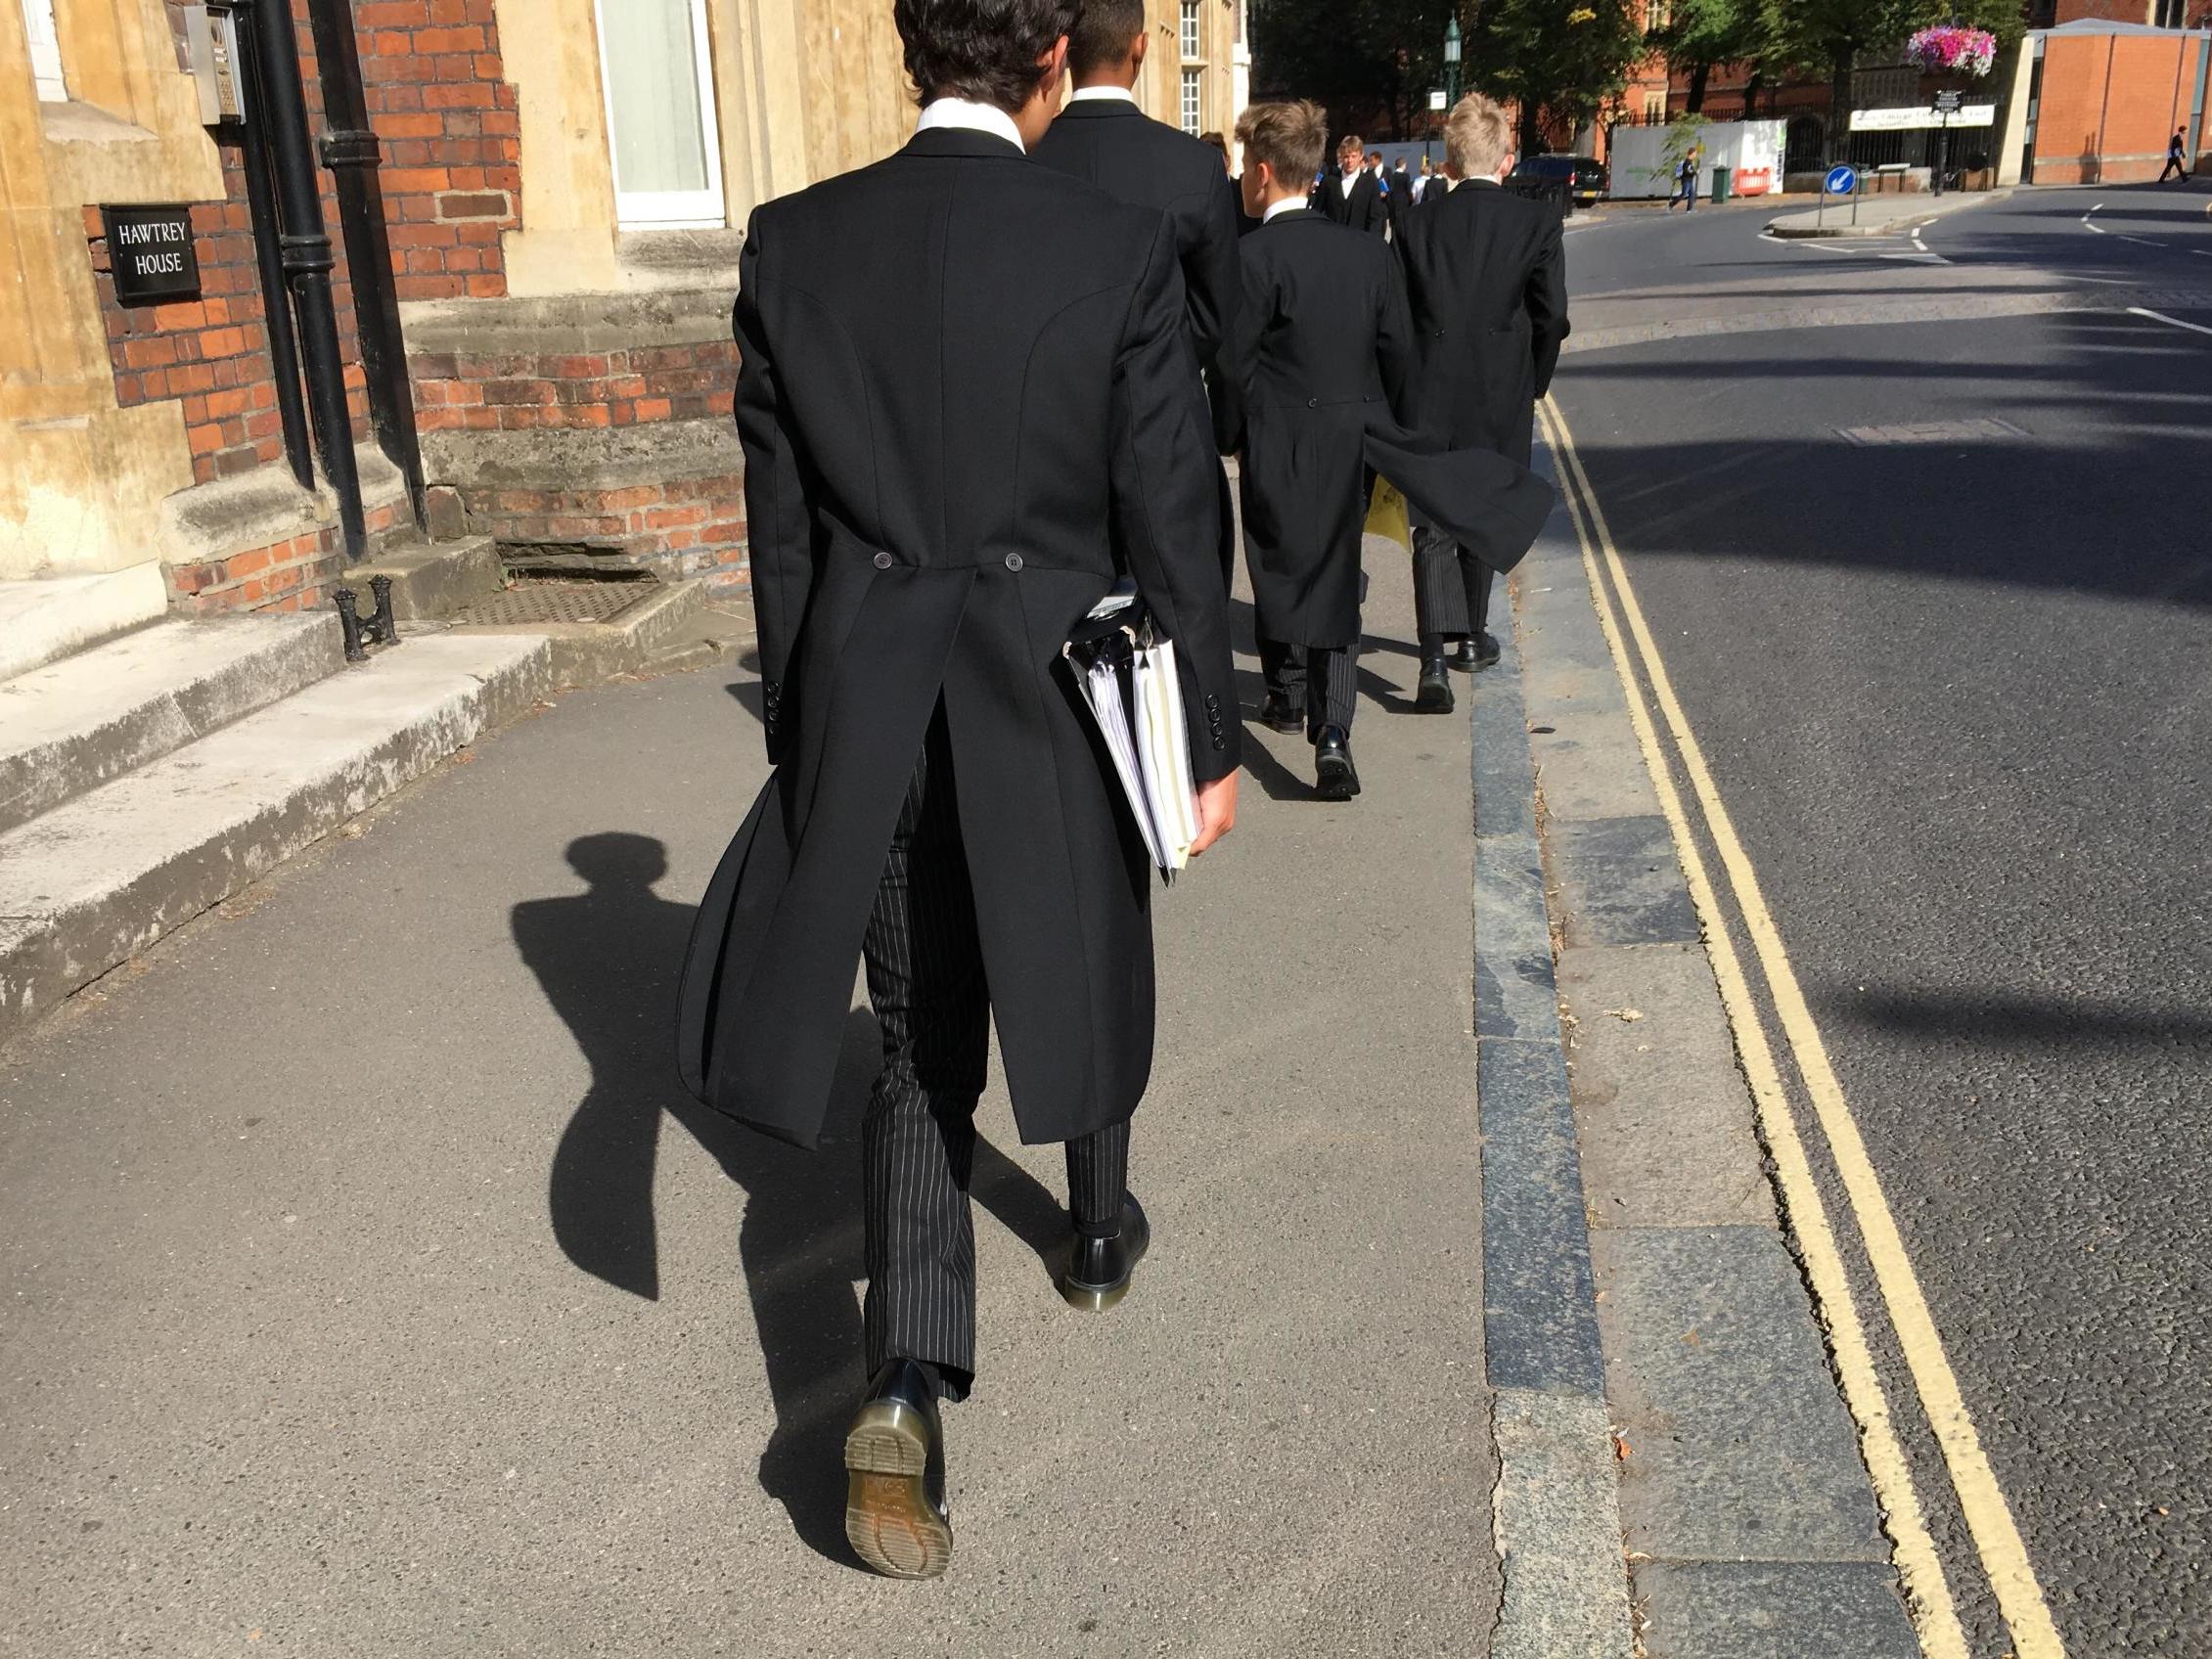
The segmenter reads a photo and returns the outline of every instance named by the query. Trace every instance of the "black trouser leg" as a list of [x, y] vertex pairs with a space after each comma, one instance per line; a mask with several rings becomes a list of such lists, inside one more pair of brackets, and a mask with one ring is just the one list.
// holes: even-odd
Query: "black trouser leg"
[[975, 1247], [969, 1194], [974, 1141], [972, 1114], [986, 1075], [989, 1002], [953, 786], [950, 753], [941, 711], [933, 719], [887, 854], [864, 945], [868, 989], [882, 1035], [884, 1061], [863, 1123], [865, 1254], [864, 1351], [871, 1376], [890, 1358], [908, 1358], [939, 1368], [948, 1399], [964, 1398], [974, 1369]]
[[1086, 1237], [1109, 1237], [1120, 1230], [1126, 1199], [1131, 1124], [1126, 1120], [1064, 1143], [1070, 1212], [1075, 1233]]
[[1445, 532], [1431, 527], [1421, 527], [1413, 532], [1413, 569], [1417, 632], [1425, 650], [1432, 641], [1466, 637], [1470, 628], [1470, 590], [1461, 567], [1466, 559], [1457, 543]]
[[1461, 575], [1465, 583], [1467, 609], [1471, 624], [1471, 633], [1487, 633], [1495, 571], [1465, 550], [1460, 551]]
[[1262, 638], [1257, 642], [1264, 683], [1268, 691], [1284, 696], [1295, 707], [1304, 701], [1307, 673], [1304, 649]]
[[1356, 642], [1343, 648], [1311, 648], [1306, 654], [1306, 710], [1309, 740], [1318, 740], [1323, 726], [1335, 725], [1348, 736], [1356, 708], [1358, 646]]

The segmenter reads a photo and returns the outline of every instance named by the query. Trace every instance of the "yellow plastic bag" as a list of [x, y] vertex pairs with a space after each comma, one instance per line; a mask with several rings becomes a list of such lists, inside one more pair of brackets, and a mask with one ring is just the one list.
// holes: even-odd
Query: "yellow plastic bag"
[[1407, 504], [1401, 492], [1389, 480], [1378, 475], [1376, 479], [1364, 527], [1366, 534], [1384, 537], [1411, 552], [1411, 535]]

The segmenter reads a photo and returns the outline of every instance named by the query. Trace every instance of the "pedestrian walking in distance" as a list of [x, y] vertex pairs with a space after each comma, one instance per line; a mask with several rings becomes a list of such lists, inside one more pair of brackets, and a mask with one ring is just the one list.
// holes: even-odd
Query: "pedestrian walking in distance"
[[1699, 150], [1693, 149], [1682, 158], [1677, 170], [1675, 192], [1669, 199], [1666, 206], [1669, 212], [1678, 201], [1684, 203], [1686, 211], [1693, 211], [1697, 197], [1697, 172]]
[[[1400, 222], [1396, 246], [1405, 272], [1416, 356], [1409, 401], [1409, 425], [1448, 448], [1482, 447], [1525, 467], [1531, 462], [1535, 401], [1545, 396], [1569, 327], [1561, 220], [1553, 205], [1511, 194], [1501, 184], [1513, 165], [1508, 118], [1498, 105], [1481, 95], [1467, 95], [1446, 118], [1447, 181], [1425, 209]], [[1478, 555], [1433, 524], [1416, 523], [1412, 541], [1420, 661], [1417, 708], [1449, 713], [1456, 706], [1446, 665], [1470, 670], [1497, 662], [1501, 649], [1487, 627], [1495, 571]]]
[[2165, 164], [2158, 181], [2161, 185], [2170, 177], [2178, 177], [2186, 183], [2190, 176], [2187, 161], [2187, 143], [2185, 130], [2178, 129], [2170, 141]]
[[939, 1403], [964, 1399], [976, 1380], [974, 1246], [968, 1188], [992, 1025], [1021, 1138], [1065, 1143], [1073, 1239], [1060, 1291], [1081, 1309], [1107, 1308], [1127, 1289], [1150, 1232], [1126, 1186], [1131, 1115], [1147, 1083], [1154, 1029], [1150, 863], [1064, 673], [1062, 641], [1125, 573], [1177, 650], [1203, 849], [1234, 824], [1239, 737], [1223, 584], [1215, 560], [1216, 471], [1171, 225], [1025, 156], [1051, 122], [1080, 0], [894, 0], [894, 19], [923, 110], [915, 137], [888, 159], [759, 206], [745, 240], [734, 329], [770, 776], [702, 898], [679, 999], [680, 1068], [700, 1099], [766, 1133], [810, 1147], [819, 1138], [860, 959], [884, 1052], [862, 1130], [866, 1393], [844, 1444], [848, 1537], [863, 1562], [896, 1578], [942, 1573], [953, 1550]]
[[[1118, 200], [1163, 213], [1170, 225], [1184, 281], [1190, 340], [1213, 403], [1217, 445], [1227, 438], [1227, 389], [1235, 377], [1223, 354], [1233, 334], [1241, 282], [1236, 202], [1227, 180], [1225, 142], [1217, 148], [1141, 112], [1133, 91], [1144, 66], [1149, 42], [1143, 0], [1086, 0], [1067, 48], [1072, 96], [1032, 152], [1037, 161], [1094, 184]], [[1216, 466], [1223, 521], [1218, 549], [1225, 585], [1233, 573], [1235, 550], [1234, 516], [1225, 473]]]
[[[1378, 184], [1367, 168], [1364, 139], [1356, 134], [1343, 137], [1337, 149], [1337, 171], [1321, 179], [1311, 192], [1310, 204], [1335, 222], [1359, 230], [1380, 233], [1387, 223]], [[1251, 168], [1247, 152], [1245, 175], [1250, 176]], [[1314, 171], [1318, 171], [1321, 159], [1317, 156]]]
[[1367, 472], [1375, 470], [1497, 562], [1509, 564], [1529, 547], [1551, 504], [1550, 492], [1523, 469], [1483, 450], [1437, 453], [1398, 422], [1413, 352], [1402, 276], [1387, 243], [1340, 225], [1307, 205], [1305, 188], [1326, 144], [1326, 116], [1315, 104], [1301, 102], [1253, 105], [1239, 121], [1247, 210], [1264, 221], [1241, 246], [1244, 285], [1235, 357], [1242, 371], [1241, 485], [1245, 544], [1266, 694], [1260, 719], [1276, 731], [1304, 731], [1315, 748], [1316, 792], [1325, 800], [1348, 801], [1362, 790], [1349, 743], [1356, 706]]

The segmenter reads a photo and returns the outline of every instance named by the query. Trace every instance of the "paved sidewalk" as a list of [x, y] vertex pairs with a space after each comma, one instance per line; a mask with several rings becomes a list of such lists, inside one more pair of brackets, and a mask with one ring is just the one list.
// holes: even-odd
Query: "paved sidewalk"
[[675, 1089], [667, 1029], [672, 973], [696, 895], [760, 776], [754, 676], [724, 668], [579, 694], [510, 730], [130, 967], [0, 1055], [0, 1650], [42, 1654], [562, 1655], [596, 1654], [1483, 1655], [1498, 1609], [1490, 1406], [1482, 1385], [1479, 1174], [1472, 1091], [1468, 725], [1397, 713], [1415, 681], [1404, 565], [1377, 559], [1357, 750], [1368, 793], [1347, 807], [1311, 802], [1303, 744], [1257, 731], [1241, 830], [1159, 905], [1162, 1019], [1155, 1086], [1140, 1120], [1135, 1175], [1159, 1237], [1130, 1301], [1103, 1320], [1075, 1316], [1051, 1291], [1046, 1261], [1061, 1229], [1058, 1149], [1016, 1146], [1003, 1098], [986, 1100], [980, 1170], [982, 1385], [947, 1418], [959, 1545], [950, 1576], [919, 1587], [869, 1578], [844, 1553], [837, 1446], [858, 1386], [856, 1118], [874, 1063], [872, 1020], [855, 1011], [832, 1144], [811, 1158], [703, 1117]]
[[1884, 193], [1860, 196], [1855, 209], [1848, 198], [1830, 198], [1824, 206], [1779, 217], [1767, 228], [1772, 235], [1785, 239], [1888, 237], [1902, 234], [1934, 220], [1978, 205], [1998, 202], [2012, 194], [2009, 188], [1986, 191], [1950, 193], [1940, 197], [1925, 193]]

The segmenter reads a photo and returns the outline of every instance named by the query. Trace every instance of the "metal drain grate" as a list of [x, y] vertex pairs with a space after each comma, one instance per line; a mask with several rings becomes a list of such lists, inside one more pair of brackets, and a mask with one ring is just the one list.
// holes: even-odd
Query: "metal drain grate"
[[2024, 429], [2002, 420], [1984, 418], [1920, 424], [1835, 428], [1838, 434], [1853, 444], [1863, 447], [2021, 438], [2029, 435]]
[[461, 625], [495, 625], [609, 622], [658, 590], [658, 583], [644, 581], [607, 581], [523, 578], [511, 588], [457, 612], [452, 620]]

